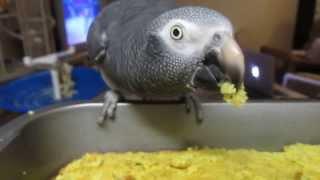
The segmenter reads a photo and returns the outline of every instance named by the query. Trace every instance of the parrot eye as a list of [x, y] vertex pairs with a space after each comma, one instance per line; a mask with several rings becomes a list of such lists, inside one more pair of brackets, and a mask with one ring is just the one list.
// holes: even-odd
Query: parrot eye
[[183, 37], [183, 32], [181, 27], [177, 25], [176, 25], [172, 27], [171, 30], [171, 37], [175, 40], [181, 40]]

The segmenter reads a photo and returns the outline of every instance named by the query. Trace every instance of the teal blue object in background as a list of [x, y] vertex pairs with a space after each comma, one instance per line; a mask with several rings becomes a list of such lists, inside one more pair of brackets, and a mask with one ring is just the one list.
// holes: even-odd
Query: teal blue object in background
[[8, 111], [24, 113], [30, 110], [36, 110], [49, 105], [55, 104], [61, 102], [76, 100], [90, 100], [109, 89], [106, 85], [101, 76], [99, 72], [91, 68], [81, 67], [74, 67], [72, 74], [72, 78], [75, 83], [75, 90], [76, 92], [73, 97], [59, 101], [55, 101], [53, 98], [53, 91], [51, 79], [49, 71], [43, 71], [27, 75], [0, 86], [0, 108]]

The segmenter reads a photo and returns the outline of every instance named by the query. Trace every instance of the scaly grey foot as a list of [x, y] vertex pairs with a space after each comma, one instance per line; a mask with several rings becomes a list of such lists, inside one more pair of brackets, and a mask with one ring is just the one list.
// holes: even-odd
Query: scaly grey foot
[[191, 106], [193, 106], [195, 115], [196, 122], [199, 124], [201, 124], [203, 122], [204, 118], [203, 113], [203, 109], [199, 99], [196, 96], [192, 95], [187, 95], [186, 98], [186, 108], [187, 112], [190, 112]]
[[191, 111], [192, 107], [192, 101], [190, 95], [187, 95], [184, 100], [185, 102], [185, 108], [187, 114], [188, 112], [188, 115]]
[[107, 91], [105, 95], [103, 109], [102, 107], [102, 111], [99, 117], [98, 122], [97, 122], [99, 126], [103, 126], [107, 119], [108, 120], [114, 120], [115, 118], [116, 111], [118, 100], [119, 102], [119, 96], [116, 92], [112, 91]]

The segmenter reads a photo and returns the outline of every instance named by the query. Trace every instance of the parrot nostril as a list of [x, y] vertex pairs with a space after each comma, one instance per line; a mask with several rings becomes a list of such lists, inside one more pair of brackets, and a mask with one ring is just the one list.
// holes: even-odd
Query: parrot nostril
[[217, 33], [213, 35], [213, 40], [216, 42], [220, 42], [222, 38], [222, 35], [221, 35]]

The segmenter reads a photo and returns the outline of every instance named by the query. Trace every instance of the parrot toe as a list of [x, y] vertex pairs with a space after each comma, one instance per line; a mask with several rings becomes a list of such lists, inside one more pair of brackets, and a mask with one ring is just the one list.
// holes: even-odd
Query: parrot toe
[[185, 109], [187, 114], [189, 114], [191, 112], [192, 104], [191, 98], [190, 98], [187, 96], [186, 95], [184, 102], [185, 100]]
[[114, 120], [115, 118], [116, 111], [118, 100], [119, 102], [119, 96], [116, 92], [112, 91], [108, 91], [105, 96], [104, 101], [104, 103], [101, 114], [99, 117], [97, 124], [100, 126], [103, 126], [106, 120]]
[[194, 108], [195, 116], [196, 121], [198, 125], [203, 124], [202, 123], [204, 119], [203, 113], [203, 109], [199, 99], [196, 96], [192, 95], [187, 95], [186, 98], [186, 105], [185, 105], [187, 113], [189, 113], [191, 111], [191, 107], [193, 107]]

